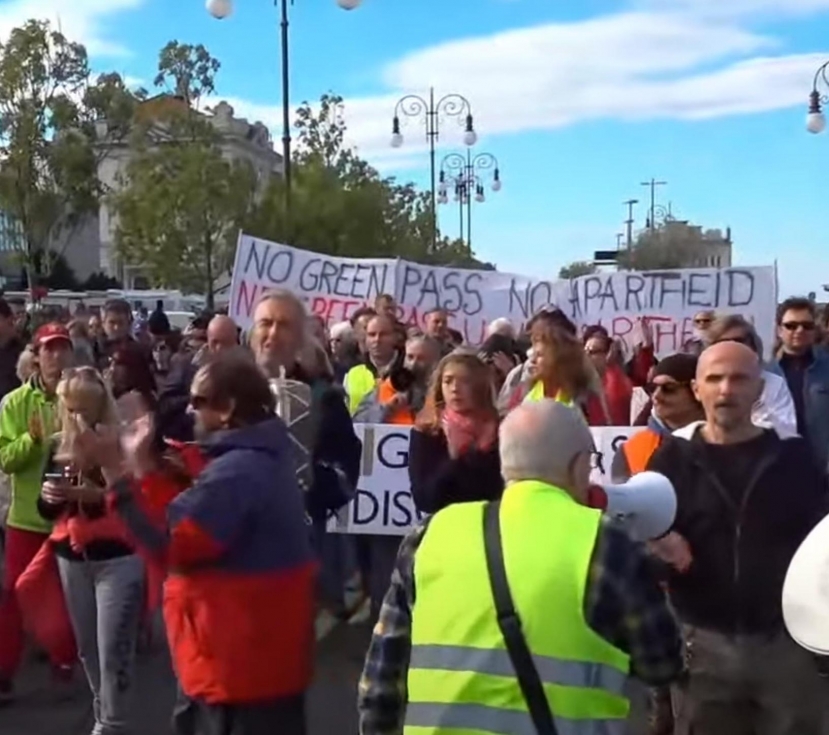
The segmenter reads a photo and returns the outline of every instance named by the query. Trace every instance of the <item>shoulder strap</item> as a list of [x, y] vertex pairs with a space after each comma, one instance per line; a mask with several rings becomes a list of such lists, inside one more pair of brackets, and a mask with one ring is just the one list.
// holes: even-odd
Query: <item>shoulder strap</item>
[[538, 735], [558, 735], [541, 681], [523, 633], [520, 619], [514, 607], [507, 577], [501, 540], [500, 519], [500, 501], [494, 501], [487, 504], [484, 509], [483, 524], [486, 559], [490, 582], [496, 608], [498, 624], [505, 641], [508, 653], [514, 669], [536, 731]]

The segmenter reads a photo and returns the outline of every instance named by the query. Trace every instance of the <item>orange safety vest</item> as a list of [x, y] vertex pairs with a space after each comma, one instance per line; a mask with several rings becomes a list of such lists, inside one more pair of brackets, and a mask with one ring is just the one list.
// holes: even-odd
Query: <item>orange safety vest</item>
[[631, 476], [645, 471], [652, 456], [661, 445], [662, 441], [662, 436], [649, 428], [634, 435], [625, 442], [622, 447]]
[[[386, 418], [385, 423], [390, 424], [412, 426], [415, 422], [415, 416], [412, 410], [408, 408], [399, 408]], [[389, 378], [381, 380], [377, 389], [377, 400], [382, 405], [391, 401], [396, 394]]]

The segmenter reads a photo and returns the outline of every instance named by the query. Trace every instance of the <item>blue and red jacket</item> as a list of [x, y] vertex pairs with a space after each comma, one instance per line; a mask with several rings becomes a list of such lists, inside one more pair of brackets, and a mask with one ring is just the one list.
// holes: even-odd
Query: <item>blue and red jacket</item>
[[[190, 487], [177, 495], [161, 479], [145, 478], [138, 493], [128, 480], [116, 484], [114, 504], [138, 541], [165, 564], [168, 572], [164, 585], [163, 608], [168, 637], [178, 680], [185, 694], [212, 704], [233, 704], [273, 699], [302, 693], [311, 683], [314, 656], [315, 586], [316, 566], [305, 521], [304, 498], [297, 484], [289, 433], [280, 419], [276, 418], [246, 428], [217, 432], [202, 446], [207, 462]], [[159, 510], [167, 501], [165, 529], [158, 524]]]

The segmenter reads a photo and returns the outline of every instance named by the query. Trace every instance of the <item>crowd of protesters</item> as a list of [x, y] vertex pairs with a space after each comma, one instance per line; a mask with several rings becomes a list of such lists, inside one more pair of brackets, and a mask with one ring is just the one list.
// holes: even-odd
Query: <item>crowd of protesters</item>
[[[821, 715], [819, 663], [795, 646], [783, 629], [779, 590], [792, 553], [825, 512], [829, 463], [829, 356], [814, 303], [793, 297], [780, 305], [772, 360], [751, 323], [739, 315], [696, 314], [694, 338], [678, 354], [656, 357], [651, 326], [643, 319], [639, 343], [628, 349], [598, 324], [581, 330], [555, 307], [540, 312], [520, 331], [505, 318], [492, 322], [481, 345], [465, 345], [445, 310], [435, 309], [416, 327], [401, 324], [394, 299], [385, 294], [341, 324], [326, 325], [289, 291], [272, 291], [258, 303], [247, 335], [225, 314], [197, 315], [183, 332], [173, 330], [160, 302], [151, 314], [114, 299], [97, 311], [37, 313], [0, 301], [0, 466], [8, 482], [0, 624], [0, 704], [12, 705], [27, 633], [50, 659], [56, 690], [82, 670], [92, 691], [96, 735], [130, 732], [136, 649], [156, 610], [161, 608], [180, 692], [173, 716], [177, 734], [233, 733], [305, 733], [304, 697], [313, 675], [314, 624], [321, 609], [342, 620], [358, 614], [376, 623], [358, 698], [362, 734], [527, 731], [525, 721], [499, 707], [519, 690], [487, 689], [487, 669], [467, 666], [465, 681], [442, 676], [435, 650], [492, 644], [475, 618], [478, 566], [468, 508], [521, 497], [540, 484], [565, 494], [553, 505], [516, 504], [508, 536], [542, 534], [532, 515], [549, 520], [548, 535], [594, 522], [567, 504], [595, 505], [586, 494], [593, 453], [589, 426], [642, 426], [614, 456], [611, 474], [618, 483], [650, 468], [671, 478], [679, 501], [672, 532], [644, 549], [610, 524], [585, 536], [581, 588], [568, 591], [584, 608], [565, 611], [585, 664], [608, 663], [650, 685], [651, 734], [815, 733]], [[428, 519], [405, 537], [328, 533], [328, 520], [354, 497], [362, 454], [354, 423], [385, 423], [411, 427], [408, 473], [413, 503]], [[534, 619], [529, 642], [565, 655], [567, 644], [545, 639], [538, 605], [566, 615], [548, 587], [568, 572], [544, 561], [558, 552], [539, 537], [518, 554], [542, 587], [521, 594], [521, 612]], [[592, 720], [623, 721], [626, 696], [615, 689], [591, 700], [547, 698], [560, 732], [587, 733]], [[284, 381], [307, 389], [311, 420], [301, 431], [280, 417], [277, 396]], [[487, 723], [472, 705], [490, 709]]]

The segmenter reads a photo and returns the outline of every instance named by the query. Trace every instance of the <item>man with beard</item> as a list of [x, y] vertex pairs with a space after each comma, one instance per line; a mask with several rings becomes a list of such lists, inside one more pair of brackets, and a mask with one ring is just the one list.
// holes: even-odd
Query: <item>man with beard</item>
[[307, 507], [312, 519], [323, 526], [330, 513], [343, 506], [352, 497], [359, 475], [361, 444], [356, 436], [341, 393], [332, 382], [321, 378], [311, 379], [298, 363], [298, 357], [307, 337], [307, 318], [303, 304], [290, 291], [272, 291], [261, 300], [255, 309], [250, 341], [257, 363], [268, 379], [273, 380], [280, 378], [283, 373], [286, 378], [308, 384], [312, 395], [311, 415], [315, 430], [310, 446], [304, 448], [311, 454], [313, 481], [307, 496]]
[[800, 437], [781, 439], [775, 431], [754, 425], [751, 412], [762, 391], [761, 365], [757, 354], [746, 345], [729, 341], [710, 346], [700, 357], [693, 389], [704, 410], [706, 418], [667, 438], [648, 463], [648, 469], [666, 475], [676, 489], [677, 509], [674, 525], [667, 535], [651, 544], [653, 551], [672, 568], [667, 584], [674, 608], [684, 627], [688, 675], [676, 693], [678, 699], [676, 732], [698, 735], [818, 735], [821, 731], [821, 706], [824, 693], [814, 657], [794, 643], [784, 628], [781, 605], [783, 582], [793, 555], [814, 525], [825, 515], [827, 503], [827, 477], [813, 464], [809, 444]]

